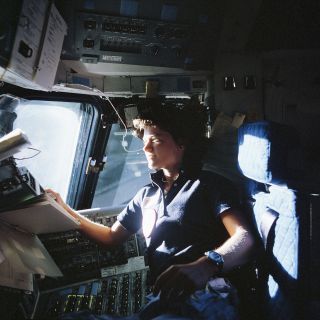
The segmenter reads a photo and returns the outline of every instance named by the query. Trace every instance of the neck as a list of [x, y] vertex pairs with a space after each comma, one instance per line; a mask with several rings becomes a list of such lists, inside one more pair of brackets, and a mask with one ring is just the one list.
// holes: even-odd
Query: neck
[[163, 170], [164, 176], [164, 178], [162, 178], [162, 182], [164, 183], [164, 187], [167, 192], [171, 187], [174, 182], [178, 179], [179, 175], [179, 171], [177, 170], [170, 171], [166, 170]]
[[169, 170], [167, 169], [163, 169], [164, 176], [166, 179], [167, 180], [176, 180], [179, 175], [179, 169], [173, 169]]

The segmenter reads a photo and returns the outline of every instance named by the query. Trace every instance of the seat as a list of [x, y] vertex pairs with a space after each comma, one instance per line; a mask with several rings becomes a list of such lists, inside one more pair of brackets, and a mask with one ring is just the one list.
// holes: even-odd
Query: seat
[[303, 237], [307, 232], [307, 227], [308, 201], [304, 193], [299, 191], [299, 175], [303, 170], [293, 170], [291, 165], [292, 161], [291, 157], [298, 144], [298, 136], [294, 129], [281, 124], [269, 121], [256, 122], [243, 124], [238, 131], [238, 162], [240, 170], [250, 183], [251, 187], [247, 188], [248, 196], [252, 199], [255, 222], [263, 245], [263, 251], [259, 260], [259, 276], [260, 286], [263, 290], [264, 301], [261, 305], [263, 317], [267, 320], [290, 320], [303, 318], [305, 297], [305, 289], [304, 284], [305, 276], [303, 271], [304, 265], [304, 253], [306, 246]]

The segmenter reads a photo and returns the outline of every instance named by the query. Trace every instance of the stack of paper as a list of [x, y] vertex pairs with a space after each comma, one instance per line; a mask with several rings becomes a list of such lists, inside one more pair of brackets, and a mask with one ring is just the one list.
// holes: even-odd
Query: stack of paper
[[0, 285], [24, 290], [33, 291], [33, 274], [38, 274], [44, 276], [57, 277], [63, 275], [37, 236], [16, 230], [5, 224], [0, 224]]
[[13, 210], [6, 211], [0, 213], [0, 286], [5, 286], [19, 289], [33, 291], [33, 274], [54, 277], [62, 276], [61, 272], [39, 239], [36, 234], [65, 231], [78, 228], [79, 224], [78, 220], [74, 218], [51, 197], [48, 193], [44, 194], [24, 203]]
[[28, 138], [24, 132], [20, 129], [15, 129], [1, 138], [0, 139], [0, 161], [12, 156], [16, 153], [20, 152], [21, 150], [31, 144]]
[[62, 207], [47, 193], [33, 199], [32, 202], [28, 201], [21, 204], [18, 208], [0, 213], [0, 222], [2, 221], [26, 232], [37, 234], [59, 232], [75, 229], [79, 228], [79, 221], [73, 217]]

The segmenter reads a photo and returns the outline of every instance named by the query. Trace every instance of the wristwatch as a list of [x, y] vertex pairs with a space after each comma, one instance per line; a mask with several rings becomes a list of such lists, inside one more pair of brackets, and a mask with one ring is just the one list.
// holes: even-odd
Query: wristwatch
[[217, 267], [219, 272], [221, 272], [223, 268], [224, 261], [222, 256], [220, 254], [213, 250], [205, 252], [205, 254], [211, 262], [213, 262], [216, 267]]

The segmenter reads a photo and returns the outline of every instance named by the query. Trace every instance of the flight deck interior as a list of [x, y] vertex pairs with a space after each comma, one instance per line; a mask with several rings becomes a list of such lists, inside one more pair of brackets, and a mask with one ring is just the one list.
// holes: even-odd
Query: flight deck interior
[[141, 187], [149, 183], [149, 171], [143, 149], [143, 143], [132, 134], [132, 121], [146, 102], [153, 99], [183, 109], [192, 101], [197, 101], [206, 119], [205, 135], [208, 140], [208, 149], [203, 162], [203, 168], [228, 178], [241, 189], [247, 205], [247, 214], [254, 227], [258, 244], [257, 254], [252, 265], [254, 273], [251, 279], [240, 268], [231, 274], [239, 291], [241, 320], [320, 320], [320, 231], [320, 141], [320, 3], [316, 0], [249, 0], [245, 1], [187, 0], [11, 0], [1, 1], [0, 22], [0, 320], [56, 320], [70, 312], [87, 311], [98, 316], [105, 314], [121, 318], [136, 314], [147, 302], [146, 298], [151, 292], [149, 267], [145, 259], [146, 243], [141, 230], [123, 244], [111, 248], [101, 246], [79, 231], [77, 220], [65, 213], [45, 192], [46, 188], [56, 189], [68, 205], [98, 224], [112, 226], [118, 215]]

